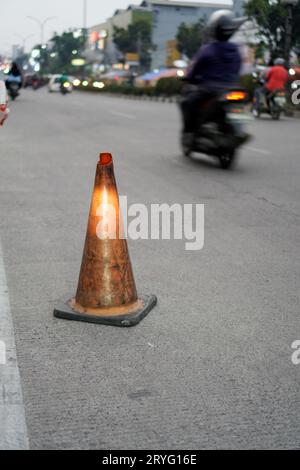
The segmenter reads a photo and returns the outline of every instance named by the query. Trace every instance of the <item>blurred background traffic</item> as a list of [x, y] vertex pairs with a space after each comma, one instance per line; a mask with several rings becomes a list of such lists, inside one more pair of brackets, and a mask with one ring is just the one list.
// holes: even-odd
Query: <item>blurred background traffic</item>
[[[265, 73], [277, 56], [284, 57], [290, 78], [287, 90], [288, 94], [297, 88], [300, 77], [299, 57], [300, 45], [300, 4], [295, 0], [284, 0], [276, 2], [265, 0], [210, 0], [201, 1], [145, 0], [132, 3], [122, 2], [111, 2], [111, 16], [106, 19], [102, 17], [109, 7], [89, 0], [72, 2], [72, 9], [78, 9], [78, 19], [82, 15], [82, 19], [75, 28], [70, 25], [55, 33], [58, 24], [62, 25], [59, 9], [47, 7], [47, 11], [53, 11], [53, 16], [35, 16], [36, 11], [30, 9], [30, 2], [26, 2], [28, 14], [23, 17], [24, 26], [22, 30], [11, 31], [10, 39], [13, 43], [0, 44], [0, 71], [8, 75], [14, 60], [22, 70], [24, 88], [32, 86], [35, 90], [47, 84], [50, 92], [60, 91], [61, 74], [68, 75], [70, 83], [68, 91], [77, 88], [102, 92], [106, 91], [151, 96], [159, 95], [166, 96], [179, 95], [182, 87], [182, 78], [199, 47], [207, 40], [206, 22], [213, 12], [221, 8], [232, 9], [237, 16], [246, 16], [247, 20], [231, 40], [239, 44], [243, 60], [241, 83], [247, 90], [252, 99], [257, 82], [257, 74]], [[65, 8], [71, 5], [64, 1], [65, 6], [61, 6], [61, 16], [65, 16]], [[122, 4], [123, 8], [114, 9], [114, 3]], [[29, 26], [32, 33], [26, 35]]]

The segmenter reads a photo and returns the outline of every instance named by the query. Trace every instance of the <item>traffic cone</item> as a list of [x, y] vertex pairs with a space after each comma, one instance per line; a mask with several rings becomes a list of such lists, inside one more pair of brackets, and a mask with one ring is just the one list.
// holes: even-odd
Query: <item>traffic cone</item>
[[136, 325], [154, 308], [157, 302], [156, 296], [152, 295], [138, 297], [126, 240], [124, 234], [123, 222], [119, 204], [119, 198], [115, 179], [112, 155], [108, 153], [102, 153], [97, 165], [94, 189], [90, 211], [85, 245], [76, 297], [54, 309], [54, 316], [63, 319], [127, 327]]

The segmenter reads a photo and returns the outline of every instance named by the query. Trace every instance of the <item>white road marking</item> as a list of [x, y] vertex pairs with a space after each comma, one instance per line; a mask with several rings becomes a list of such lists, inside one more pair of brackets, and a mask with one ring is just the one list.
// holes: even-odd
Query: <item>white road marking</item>
[[249, 150], [253, 152], [262, 154], [267, 155], [271, 155], [272, 152], [270, 150], [253, 147], [247, 146], [244, 148], [247, 150]]
[[0, 362], [0, 450], [27, 450], [29, 447], [25, 417], [21, 385], [19, 371], [17, 361], [14, 334], [8, 292], [1, 243], [0, 241], [0, 340], [2, 348], [2, 365]]
[[136, 115], [135, 117], [134, 115], [121, 112], [117, 111], [111, 111], [111, 114], [121, 117], [123, 117], [129, 119], [134, 119], [132, 120], [136, 119]]

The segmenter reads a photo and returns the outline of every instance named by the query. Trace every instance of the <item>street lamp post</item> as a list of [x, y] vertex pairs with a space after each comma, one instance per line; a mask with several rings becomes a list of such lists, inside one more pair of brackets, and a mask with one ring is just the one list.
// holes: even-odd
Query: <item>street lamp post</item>
[[22, 43], [24, 52], [26, 52], [26, 44], [28, 40], [34, 36], [35, 35], [31, 34], [27, 36], [23, 36], [19, 34], [15, 34], [15, 36], [22, 40]]
[[83, 0], [83, 29], [86, 30], [87, 28], [87, 0]]
[[35, 17], [31, 16], [27, 16], [27, 18], [32, 20], [38, 24], [40, 28], [40, 31], [41, 45], [45, 44], [44, 43], [44, 31], [46, 23], [52, 20], [56, 19], [56, 17], [49, 17], [44, 20], [41, 20]]
[[292, 41], [292, 33], [293, 11], [293, 7], [297, 5], [298, 4], [298, 0], [281, 0], [281, 3], [285, 6], [287, 10], [285, 38], [284, 55], [286, 62], [287, 66], [289, 66], [290, 62], [291, 45]]

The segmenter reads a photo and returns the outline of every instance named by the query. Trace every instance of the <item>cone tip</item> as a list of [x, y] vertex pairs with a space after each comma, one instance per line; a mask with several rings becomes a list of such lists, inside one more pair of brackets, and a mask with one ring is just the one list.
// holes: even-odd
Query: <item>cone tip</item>
[[100, 153], [99, 160], [100, 165], [108, 165], [112, 163], [113, 161], [112, 154], [107, 152], [103, 153]]

